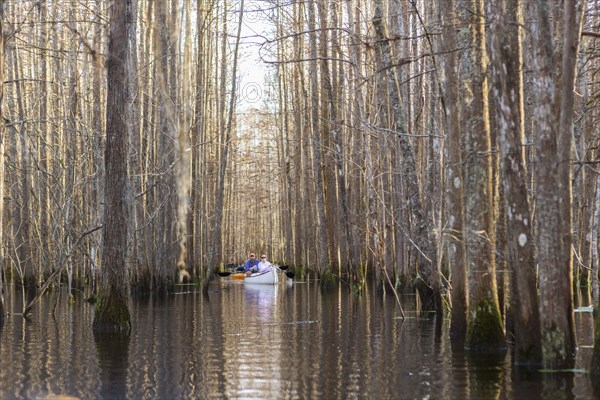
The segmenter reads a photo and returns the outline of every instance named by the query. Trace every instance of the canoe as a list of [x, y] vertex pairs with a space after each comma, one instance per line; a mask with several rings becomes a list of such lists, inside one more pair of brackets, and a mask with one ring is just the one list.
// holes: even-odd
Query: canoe
[[244, 283], [257, 284], [277, 284], [279, 280], [278, 275], [277, 269], [273, 268], [267, 272], [261, 273], [255, 273], [250, 276], [246, 276], [244, 279]]
[[234, 273], [229, 276], [233, 279], [241, 280], [245, 278], [245, 272], [241, 272], [237, 273]]

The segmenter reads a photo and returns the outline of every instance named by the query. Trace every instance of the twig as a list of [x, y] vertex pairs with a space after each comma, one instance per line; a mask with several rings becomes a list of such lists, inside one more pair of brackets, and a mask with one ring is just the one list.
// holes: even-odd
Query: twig
[[395, 296], [397, 303], [400, 308], [402, 319], [405, 319], [405, 316], [401, 302], [398, 295], [395, 287], [392, 283], [388, 273], [385, 267], [381, 266], [381, 268], [384, 272], [387, 280]]
[[[68, 262], [73, 252], [73, 250], [66, 255], [66, 258], [62, 266], [55, 270], [50, 276], [44, 283], [36, 295], [27, 306], [23, 309], [23, 315], [26, 317], [28, 313], [33, 306], [41, 297], [45, 292], [54, 279], [61, 274], [68, 264]], [[76, 249], [83, 239], [84, 238], [89, 235], [100, 229], [102, 229], [103, 225], [99, 225], [84, 232], [80, 235], [72, 249]]]

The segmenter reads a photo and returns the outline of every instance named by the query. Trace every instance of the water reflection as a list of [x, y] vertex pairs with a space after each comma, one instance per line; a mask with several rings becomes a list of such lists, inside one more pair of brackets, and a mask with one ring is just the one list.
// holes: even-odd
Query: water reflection
[[497, 352], [468, 352], [465, 354], [466, 364], [466, 369], [468, 372], [468, 389], [470, 398], [492, 399], [499, 399], [504, 388], [503, 385], [505, 381], [504, 377], [506, 365], [506, 352], [499, 351]]
[[232, 318], [223, 317], [222, 339], [224, 343], [223, 364], [224, 378], [225, 382], [223, 391], [227, 397], [248, 397], [252, 398], [261, 397], [266, 393], [279, 393], [281, 389], [281, 378], [282, 338], [278, 328], [279, 319], [276, 304], [279, 286], [271, 285], [247, 285], [237, 284], [242, 287], [243, 299]]
[[98, 365], [100, 372], [100, 383], [101, 387], [100, 398], [107, 399], [117, 399], [126, 398], [127, 394], [127, 381], [128, 361], [129, 345], [130, 339], [129, 335], [121, 334], [103, 334], [95, 336]]
[[[60, 296], [55, 319], [51, 316], [55, 298], [50, 297], [36, 308], [29, 322], [16, 315], [22, 307], [17, 294], [7, 306], [9, 315], [0, 334], [0, 399], [37, 399], [52, 395], [69, 395], [84, 399], [113, 398], [144, 399], [246, 398], [399, 398], [481, 399], [516, 398], [522, 399], [593, 398], [590, 377], [584, 373], [547, 374], [512, 368], [509, 353], [486, 355], [465, 353], [460, 346], [454, 349], [449, 339], [449, 321], [432, 315], [417, 315], [414, 296], [401, 296], [406, 319], [400, 319], [400, 309], [393, 296], [384, 296], [368, 289], [359, 297], [355, 297], [345, 287], [324, 295], [314, 283], [249, 286], [224, 279], [212, 285], [207, 296], [187, 288], [163, 301], [150, 298], [131, 302], [132, 329], [130, 338], [96, 340], [91, 332], [93, 307], [78, 297], [73, 305]], [[591, 353], [592, 313], [577, 313], [576, 318], [579, 349], [576, 368], [585, 368]]]

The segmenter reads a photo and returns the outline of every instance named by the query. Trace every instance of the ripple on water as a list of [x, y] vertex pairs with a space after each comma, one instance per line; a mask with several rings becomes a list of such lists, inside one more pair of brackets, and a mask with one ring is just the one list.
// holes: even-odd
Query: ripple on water
[[[263, 398], [474, 398], [481, 393], [489, 398], [527, 398], [530, 394], [539, 398], [593, 398], [588, 376], [584, 374], [565, 374], [568, 382], [554, 387], [544, 386], [543, 378], [533, 375], [516, 376], [507, 357], [482, 364], [452, 347], [448, 339], [448, 327], [445, 323], [438, 334], [434, 318], [426, 316], [400, 320], [395, 302], [368, 291], [359, 299], [342, 290], [332, 295], [323, 294], [314, 284], [248, 289], [241, 284], [219, 283], [219, 291], [211, 291], [208, 297], [191, 293], [172, 296], [163, 301], [145, 300], [131, 301], [132, 329], [131, 339], [125, 345], [102, 348], [90, 333], [93, 307], [77, 298], [73, 305], [60, 304], [56, 318], [52, 318], [45, 299], [28, 322], [12, 314], [6, 321], [0, 335], [1, 366], [0, 371], [0, 399], [39, 399], [61, 395], [87, 399]], [[576, 315], [581, 346], [577, 361], [578, 369], [590, 361], [593, 325], [591, 312]], [[414, 297], [402, 298], [404, 310], [414, 316]], [[20, 309], [17, 303], [8, 309]]]

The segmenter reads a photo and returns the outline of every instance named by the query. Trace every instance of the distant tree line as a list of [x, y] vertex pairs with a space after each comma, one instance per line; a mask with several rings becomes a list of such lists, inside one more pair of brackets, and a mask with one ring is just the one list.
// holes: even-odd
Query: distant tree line
[[[245, 257], [248, 251], [269, 252], [270, 258], [293, 265], [299, 273], [319, 277], [324, 287], [341, 280], [358, 291], [370, 275], [382, 291], [417, 291], [422, 309], [450, 313], [452, 338], [470, 350], [505, 348], [508, 338], [513, 344], [515, 362], [560, 369], [574, 366], [576, 343], [573, 312], [584, 290], [598, 306], [598, 229], [600, 213], [598, 35], [600, 5], [597, 1], [513, 0], [393, 0], [235, 1], [231, 0], [2, 1], [0, 59], [1, 148], [0, 286], [16, 283], [39, 293], [61, 280], [71, 288], [89, 285], [95, 292], [111, 293], [110, 282], [120, 281], [119, 296], [169, 293], [177, 279], [197, 279], [205, 289], [216, 267]], [[244, 95], [238, 84], [242, 26], [257, 21], [271, 28], [269, 36], [260, 38], [263, 61], [271, 66], [269, 78], [260, 84], [263, 97], [253, 110], [237, 108]], [[592, 372], [600, 376], [600, 323], [597, 319]]]

